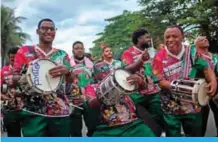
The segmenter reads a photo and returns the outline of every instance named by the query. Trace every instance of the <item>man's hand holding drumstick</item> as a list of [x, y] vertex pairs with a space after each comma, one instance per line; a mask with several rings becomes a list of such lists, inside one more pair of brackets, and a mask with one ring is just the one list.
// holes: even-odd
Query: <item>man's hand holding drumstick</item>
[[125, 68], [127, 70], [134, 73], [136, 72], [143, 66], [144, 62], [150, 59], [149, 52], [148, 54], [147, 49], [145, 49], [142, 53], [140, 58], [138, 59], [137, 60], [135, 63], [127, 65]]

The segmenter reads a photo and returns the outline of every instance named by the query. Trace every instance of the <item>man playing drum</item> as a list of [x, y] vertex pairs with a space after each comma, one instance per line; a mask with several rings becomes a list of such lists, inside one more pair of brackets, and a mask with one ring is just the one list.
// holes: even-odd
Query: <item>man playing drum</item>
[[[113, 59], [113, 54], [112, 50], [110, 46], [102, 42], [101, 41], [101, 45], [100, 45], [102, 49], [101, 55], [102, 57], [102, 61], [105, 63], [106, 69], [108, 65], [109, 67], [111, 72], [115, 71], [116, 69], [123, 68], [123, 63], [121, 61]], [[133, 100], [136, 106], [137, 112], [137, 116], [144, 121], [144, 123], [150, 127], [157, 137], [158, 136], [162, 133], [159, 131], [161, 131], [157, 124], [155, 124], [155, 122], [152, 118], [147, 110], [139, 105], [138, 102], [138, 97], [132, 97]], [[124, 74], [119, 75], [121, 76]], [[132, 96], [134, 96], [133, 94]]]
[[155, 83], [156, 79], [154, 75], [152, 73], [151, 65], [152, 59], [147, 51], [147, 50], [151, 44], [151, 40], [148, 31], [144, 29], [139, 29], [133, 33], [132, 38], [134, 45], [129, 48], [123, 52], [122, 57], [121, 57], [126, 69], [129, 70], [133, 72], [138, 72], [144, 76], [146, 76], [146, 80], [148, 81], [148, 85], [147, 89], [139, 91], [140, 94], [134, 94], [130, 97], [136, 97], [142, 106], [148, 110], [152, 117], [159, 126], [160, 130], [162, 126], [163, 128], [163, 122], [161, 109], [160, 102], [160, 89], [157, 83]]
[[[106, 105], [96, 98], [93, 98], [89, 100], [89, 106], [92, 107], [99, 109], [100, 107], [101, 115], [102, 125], [101, 125], [97, 127], [95, 133], [92, 135], [95, 137], [104, 137], [102, 136], [111, 137], [138, 137], [136, 136], [143, 137], [149, 136], [151, 137], [155, 136], [151, 129], [146, 125], [145, 125], [143, 121], [139, 119], [138, 118], [135, 112], [135, 106], [132, 100], [128, 95], [123, 95], [125, 96], [121, 96], [117, 103], [113, 105]], [[99, 88], [99, 84], [111, 73], [111, 69], [109, 65], [103, 61], [99, 61], [95, 63], [94, 67], [94, 71], [95, 79], [98, 80], [98, 84], [95, 84], [95, 87], [92, 92], [94, 94], [98, 93], [95, 90]], [[134, 80], [134, 83], [138, 83], [139, 87], [143, 87], [147, 85], [145, 85], [143, 79], [144, 78], [137, 75], [133, 75], [129, 77], [128, 76], [127, 80], [132, 81]], [[104, 89], [110, 89], [111, 85]], [[115, 94], [113, 95], [117, 95], [119, 94]], [[120, 76], [122, 75], [121, 73]]]
[[[213, 70], [209, 66], [207, 62], [201, 58], [193, 54], [192, 48], [186, 47], [182, 44], [184, 37], [183, 31], [180, 27], [176, 25], [172, 25], [166, 29], [164, 35], [164, 39], [166, 47], [158, 51], [153, 60], [153, 71], [154, 75], [158, 78], [161, 89], [162, 87], [161, 94], [161, 104], [163, 112], [163, 115], [165, 123], [166, 136], [175, 137], [181, 136], [181, 124], [186, 135], [187, 136], [202, 136], [202, 117], [200, 111], [202, 106], [196, 105], [196, 102], [185, 102], [176, 95], [173, 95], [172, 89], [174, 89], [173, 85], [172, 87], [173, 80], [192, 78], [195, 78], [197, 73], [199, 72], [203, 73], [208, 83], [207, 87], [209, 91], [208, 90], [208, 95], [213, 96], [215, 95], [217, 84]], [[184, 95], [193, 95], [188, 93]], [[189, 85], [187, 89], [191, 87], [189, 87]], [[190, 64], [187, 63], [190, 62]]]
[[[210, 67], [210, 68], [214, 70], [216, 74], [217, 79], [218, 77], [218, 55], [216, 54], [210, 53], [208, 50], [210, 45], [208, 39], [204, 36], [198, 36], [196, 39], [195, 44], [197, 48], [197, 52], [200, 57], [207, 61]], [[204, 136], [206, 131], [208, 118], [209, 114], [209, 110], [210, 110], [208, 105], [207, 105], [202, 108], [203, 126], [203, 135], [201, 136]], [[218, 109], [216, 105], [212, 99], [209, 102], [210, 107], [213, 112], [214, 117], [216, 125], [217, 131], [217, 137], [218, 135]], [[200, 78], [200, 77], [203, 78], [203, 74], [198, 74], [197, 77]]]
[[83, 108], [83, 110], [76, 108], [75, 108], [70, 116], [72, 125], [71, 132], [71, 136], [80, 137], [82, 137], [82, 114], [88, 130], [87, 136], [92, 136], [93, 132], [94, 134], [95, 127], [99, 124], [100, 120], [98, 120], [99, 116], [99, 111], [89, 108], [86, 103], [86, 99], [84, 95], [83, 96], [86, 86], [93, 82], [93, 78], [92, 74], [93, 64], [91, 60], [85, 56], [85, 49], [83, 43], [79, 41], [77, 41], [73, 43], [73, 55], [71, 58], [70, 62], [72, 67], [73, 67], [73, 71], [77, 78], [74, 81], [74, 82], [71, 87], [72, 87], [72, 95], [74, 95], [69, 98], [73, 103], [73, 104], [79, 106]]
[[[70, 136], [69, 106], [67, 97], [66, 96], [65, 82], [73, 82], [73, 77], [70, 65], [70, 60], [66, 52], [62, 50], [51, 47], [56, 34], [56, 30], [54, 22], [50, 19], [43, 19], [39, 21], [37, 30], [36, 31], [39, 36], [39, 44], [32, 46], [24, 46], [19, 49], [15, 57], [14, 70], [16, 74], [20, 74], [24, 66], [24, 65], [28, 65], [28, 70], [31, 65], [36, 68], [32, 69], [34, 84], [41, 79], [46, 79], [47, 83], [49, 87], [43, 89], [51, 89], [52, 93], [38, 93], [35, 91], [29, 94], [22, 94], [24, 104], [22, 114], [22, 133], [24, 137], [33, 137], [52, 136], [63, 137]], [[40, 61], [33, 64], [30, 64], [31, 61], [37, 61], [37, 59], [47, 59], [52, 60], [56, 67], [49, 69], [51, 70], [46, 69], [46, 64], [40, 64]], [[59, 85], [56, 91], [52, 91], [52, 85], [58, 83]], [[46, 76], [40, 76], [43, 75], [38, 72], [47, 72]], [[59, 82], [52, 82], [48, 79], [54, 80], [60, 79]], [[19, 81], [18, 77], [14, 74], [14, 80]], [[45, 67], [41, 70], [40, 66], [44, 65]], [[41, 82], [42, 84], [46, 82]], [[20, 85], [20, 82], [17, 83]], [[40, 85], [40, 83], [37, 84]]]
[[[14, 58], [19, 48], [18, 48], [14, 47], [16, 48], [11, 48], [8, 52], [9, 61], [9, 65], [3, 67], [1, 71], [1, 101], [4, 102], [5, 102], [5, 104], [3, 104], [3, 108], [1, 108], [4, 116], [4, 124], [6, 128], [8, 137], [19, 137], [21, 136], [20, 115], [20, 108], [21, 104], [16, 104], [19, 103], [19, 102], [12, 92], [16, 87], [17, 86], [14, 86], [12, 78], [13, 70]], [[11, 92], [10, 94], [7, 92]], [[7, 102], [7, 105], [6, 103]]]

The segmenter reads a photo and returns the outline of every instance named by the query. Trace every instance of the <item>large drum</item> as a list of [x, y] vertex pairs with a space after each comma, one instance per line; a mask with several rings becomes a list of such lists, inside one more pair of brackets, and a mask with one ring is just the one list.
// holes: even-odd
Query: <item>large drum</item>
[[207, 95], [208, 91], [208, 89], [204, 86], [208, 83], [203, 79], [184, 79], [182, 80], [178, 80], [172, 81], [171, 86], [171, 93], [173, 97], [181, 101], [182, 102], [187, 102], [192, 103], [195, 105], [199, 105], [204, 106], [208, 104], [210, 97]]
[[33, 94], [31, 93], [36, 92], [40, 94], [51, 94], [55, 92], [59, 87], [62, 80], [62, 77], [60, 77], [52, 78], [49, 74], [49, 70], [57, 66], [58, 65], [54, 62], [48, 59], [38, 59], [29, 63], [29, 65], [26, 73], [20, 81], [21, 87], [23, 92], [28, 95]]
[[121, 94], [122, 95], [126, 95], [130, 94], [134, 91], [136, 90], [136, 85], [132, 85], [127, 82], [127, 76], [128, 78], [131, 74], [128, 72], [122, 69], [117, 69], [107, 76], [100, 84], [97, 90], [97, 98], [103, 103], [107, 105], [113, 105], [119, 102]]

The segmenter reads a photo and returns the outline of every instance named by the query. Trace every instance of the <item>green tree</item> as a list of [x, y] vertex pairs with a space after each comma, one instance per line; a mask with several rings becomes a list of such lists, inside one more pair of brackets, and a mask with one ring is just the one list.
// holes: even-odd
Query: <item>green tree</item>
[[117, 54], [117, 55], [121, 53], [124, 49], [130, 47], [128, 46], [132, 45], [131, 36], [133, 31], [141, 27], [144, 27], [147, 22], [147, 19], [144, 18], [143, 15], [140, 14], [140, 12], [134, 12], [124, 11], [122, 15], [116, 16], [105, 20], [110, 24], [107, 25], [102, 33], [96, 34], [100, 36], [98, 39], [93, 42], [94, 43], [94, 47], [91, 50], [92, 54], [95, 56], [101, 57], [100, 56], [101, 49], [100, 46], [100, 42], [104, 42], [112, 47], [113, 52]]
[[174, 24], [178, 24], [182, 26], [186, 34], [184, 35], [189, 35], [188, 38], [192, 41], [195, 36], [199, 34], [202, 34], [208, 37], [209, 40], [212, 48], [210, 49], [214, 52], [218, 52], [216, 48], [218, 45], [218, 1], [216, 0], [157, 0], [159, 1], [153, 0], [139, 0], [139, 2], [144, 8], [142, 11], [143, 15], [148, 18], [152, 21], [159, 21], [159, 26], [163, 23], [166, 25]]
[[100, 46], [100, 42], [104, 42], [107, 44], [111, 45], [112, 49], [115, 54], [115, 57], [118, 57], [121, 53], [124, 50], [133, 44], [131, 38], [134, 31], [140, 28], [144, 28], [148, 30], [153, 40], [155, 47], [162, 42], [163, 38], [163, 33], [166, 26], [166, 23], [160, 24], [159, 25], [160, 21], [156, 20], [150, 20], [150, 18], [146, 16], [144, 16], [143, 11], [136, 11], [134, 12], [124, 11], [123, 14], [105, 20], [109, 23], [105, 28], [103, 32], [98, 34], [100, 37], [96, 40], [94, 42], [94, 46], [95, 47], [91, 48], [91, 51], [94, 56], [98, 56], [100, 59], [100, 54], [101, 50]]
[[22, 31], [21, 27], [20, 27], [17, 25], [27, 18], [21, 17], [15, 17], [14, 13], [14, 9], [10, 9], [9, 7], [5, 7], [4, 5], [1, 5], [1, 42], [1, 54], [2, 60], [1, 58], [2, 65], [5, 65], [6, 63], [7, 57], [7, 53], [10, 48], [14, 48], [13, 47], [22, 45], [27, 39], [30, 39], [30, 36]]

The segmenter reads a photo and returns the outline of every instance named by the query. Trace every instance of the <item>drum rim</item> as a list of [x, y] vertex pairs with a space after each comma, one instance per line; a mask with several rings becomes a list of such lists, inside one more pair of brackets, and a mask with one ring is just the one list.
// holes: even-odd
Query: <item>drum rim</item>
[[[199, 94], [200, 96], [200, 92], [197, 94], [197, 100], [201, 106], [205, 106], [209, 103], [210, 97], [208, 95], [204, 98], [207, 100], [202, 100], [204, 101], [200, 100]], [[201, 86], [202, 87], [204, 87], [202, 86], [207, 84], [205, 80], [204, 84], [203, 82], [199, 88], [199, 91]]]
[[[137, 87], [135, 85], [135, 89], [131, 91], [127, 90], [120, 85], [117, 81], [115, 81], [115, 84], [119, 85], [118, 86], [124, 90], [124, 92], [128, 92], [129, 93], [133, 92], [137, 90]], [[130, 74], [131, 76], [131, 73], [129, 71], [122, 68], [118, 68], [114, 71], [113, 75], [114, 74], [113, 76], [113, 80], [117, 80], [116, 79], [115, 76], [115, 72], [119, 70], [123, 70]]]
[[[35, 89], [34, 90], [38, 93], [43, 94], [52, 94], [50, 93], [55, 92], [59, 89], [58, 88], [61, 84], [63, 77], [64, 76], [59, 77], [60, 79], [60, 81], [55, 89], [51, 91], [45, 91], [39, 88], [34, 85], [33, 84], [32, 79], [31, 79], [29, 71], [27, 69], [26, 77], [27, 75], [27, 79], [28, 85], [30, 80], [31, 82], [31, 87]], [[43, 60], [49, 61], [53, 63], [57, 66], [58, 64], [55, 62], [49, 59], [45, 58], [39, 58], [41, 59], [36, 59], [32, 61], [31, 62], [30, 64], [38, 61]]]

